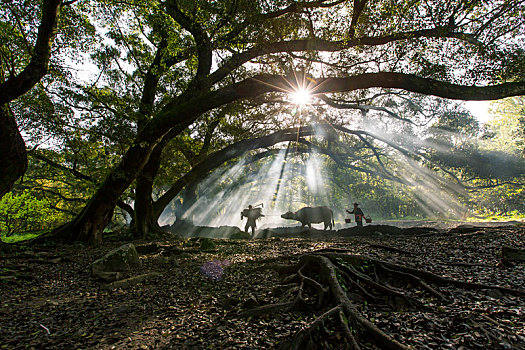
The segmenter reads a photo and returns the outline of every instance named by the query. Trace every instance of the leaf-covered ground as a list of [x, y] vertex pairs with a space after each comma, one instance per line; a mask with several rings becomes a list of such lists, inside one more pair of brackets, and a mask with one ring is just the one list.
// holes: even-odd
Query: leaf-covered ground
[[[525, 227], [511, 226], [403, 235], [386, 235], [375, 232], [364, 235], [337, 235], [316, 231], [301, 234], [297, 237], [250, 240], [217, 240], [215, 249], [202, 251], [198, 240], [180, 240], [170, 237], [153, 242], [135, 241], [144, 266], [132, 275], [154, 272], [161, 273], [139, 283], [116, 288], [88, 276], [88, 264], [123, 242], [107, 242], [101, 247], [75, 245], [0, 255], [1, 272], [0, 299], [0, 348], [13, 349], [41, 348], [52, 349], [254, 349], [275, 348], [292, 335], [308, 326], [319, 314], [301, 313], [275, 313], [261, 317], [242, 317], [241, 312], [263, 305], [280, 302], [285, 296], [276, 292], [281, 281], [279, 275], [271, 269], [260, 269], [267, 262], [293, 262], [302, 254], [328, 248], [337, 249], [414, 267], [455, 279], [525, 290], [525, 263], [508, 267], [501, 264], [500, 251], [503, 245], [525, 248]], [[525, 349], [525, 298], [505, 294], [492, 290], [471, 290], [453, 287], [433, 286], [450, 299], [451, 303], [442, 303], [430, 297], [420, 296], [428, 308], [424, 310], [394, 310], [383, 305], [362, 304], [358, 306], [363, 315], [397, 340], [415, 349]], [[215, 282], [202, 274], [200, 267], [213, 260], [227, 261], [222, 278]], [[362, 349], [375, 347], [362, 341]], [[328, 347], [319, 337], [319, 348]], [[338, 339], [341, 335], [331, 334]]]

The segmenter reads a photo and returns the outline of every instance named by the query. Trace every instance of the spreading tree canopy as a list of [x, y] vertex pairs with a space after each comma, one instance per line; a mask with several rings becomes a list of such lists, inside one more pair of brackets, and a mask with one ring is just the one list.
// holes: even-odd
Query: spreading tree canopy
[[[393, 119], [416, 122], [418, 113], [404, 113], [399, 101], [417, 99], [424, 95], [457, 100], [492, 100], [525, 94], [523, 36], [525, 3], [519, 0], [497, 1], [339, 1], [259, 1], [247, 0], [213, 1], [143, 0], [90, 2], [79, 0], [70, 6], [92, 20], [99, 29], [99, 46], [78, 48], [79, 54], [87, 54], [99, 70], [90, 80], [75, 84], [66, 82], [54, 92], [53, 99], [74, 106], [78, 119], [91, 121], [89, 128], [105, 133], [104, 138], [123, 147], [119, 159], [82, 210], [72, 221], [56, 230], [56, 236], [69, 240], [99, 242], [119, 200], [128, 187], [136, 180], [137, 194], [147, 197], [151, 190], [151, 177], [161, 154], [170, 141], [184, 134], [188, 128], [219, 109], [230, 107], [224, 118], [236, 118], [250, 107], [238, 105], [248, 102], [262, 111], [268, 103], [290, 103], [289, 94], [301, 89], [309, 91], [317, 103], [339, 111], [356, 110], [363, 114], [382, 113]], [[324, 120], [340, 130], [348, 130], [353, 114], [327, 114]], [[13, 95], [8, 78], [2, 85], [0, 103], [6, 107], [29, 89]], [[2, 65], [3, 77], [11, 69], [13, 78], [23, 74], [22, 68]], [[308, 123], [298, 118], [279, 120], [284, 127]], [[1, 182], [8, 189], [22, 171]], [[38, 35], [27, 39], [29, 46], [39, 47]], [[53, 36], [48, 34], [45, 56], [49, 57]], [[2, 118], [2, 125], [13, 129], [13, 118]], [[54, 31], [55, 25], [44, 25], [46, 12], [42, 11], [42, 27]], [[31, 59], [40, 59], [39, 50], [28, 50]], [[44, 1], [40, 9], [49, 9], [48, 1]], [[151, 202], [141, 206], [143, 212]], [[15, 38], [7, 37], [6, 45]], [[14, 26], [15, 33], [23, 30]], [[39, 77], [46, 73], [41, 68]]]

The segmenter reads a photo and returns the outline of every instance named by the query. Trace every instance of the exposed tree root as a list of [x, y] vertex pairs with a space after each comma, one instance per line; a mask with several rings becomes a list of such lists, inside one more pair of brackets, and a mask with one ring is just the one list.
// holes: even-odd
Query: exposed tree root
[[408, 349], [408, 347], [386, 333], [362, 315], [359, 309], [364, 302], [390, 305], [394, 309], [420, 309], [429, 308], [419, 300], [408, 294], [406, 290], [417, 288], [419, 292], [443, 302], [447, 302], [449, 298], [430, 284], [455, 286], [466, 289], [496, 289], [503, 293], [519, 296], [525, 296], [525, 291], [456, 280], [439, 276], [429, 272], [363, 256], [331, 251], [323, 251], [301, 256], [297, 264], [267, 264], [264, 268], [273, 269], [283, 276], [283, 284], [273, 291], [288, 296], [288, 300], [278, 303], [266, 305], [244, 311], [242, 315], [256, 317], [272, 313], [293, 311], [314, 313], [319, 315], [309, 325], [281, 344], [282, 349], [309, 349], [318, 348], [320, 338], [333, 343], [334, 347], [340, 347], [343, 340], [344, 348], [361, 349], [364, 343], [372, 342], [382, 349]]
[[394, 247], [381, 244], [370, 244], [370, 247], [373, 248], [377, 248], [398, 253], [409, 255], [417, 255], [416, 253], [404, 250]]

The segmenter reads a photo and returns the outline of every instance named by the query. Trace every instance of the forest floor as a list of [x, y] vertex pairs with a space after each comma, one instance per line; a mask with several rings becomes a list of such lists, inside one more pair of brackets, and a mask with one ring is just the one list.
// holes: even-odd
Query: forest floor
[[[198, 249], [202, 241], [197, 239], [183, 240], [170, 236], [152, 241], [134, 241], [143, 266], [131, 274], [136, 275], [152, 272], [160, 273], [139, 283], [117, 287], [90, 277], [88, 267], [91, 262], [124, 243], [115, 238], [97, 247], [78, 245], [30, 248], [21, 252], [0, 254], [1, 273], [0, 296], [0, 349], [270, 349], [278, 347], [298, 332], [305, 329], [326, 310], [273, 312], [260, 317], [246, 316], [243, 312], [263, 305], [279, 303], [289, 296], [277, 292], [282, 282], [281, 276], [272, 269], [260, 268], [271, 262], [295, 263], [301, 255], [330, 250], [348, 252], [416, 268], [454, 279], [525, 290], [525, 263], [507, 267], [501, 263], [500, 254], [502, 245], [525, 249], [525, 226], [510, 225], [494, 227], [477, 227], [460, 230], [415, 231], [380, 233], [380, 227], [365, 234], [331, 233], [313, 230], [303, 231], [295, 237], [279, 237], [249, 240], [214, 240], [215, 248], [205, 251]], [[398, 309], [384, 304], [362, 303], [358, 307], [361, 314], [396, 340], [414, 349], [525, 349], [525, 297], [511, 295], [495, 289], [474, 289], [463, 287], [434, 285], [435, 289], [447, 297], [448, 302], [442, 302], [410, 285], [403, 286], [423, 302], [420, 308]], [[342, 335], [337, 332], [322, 336], [322, 327], [313, 348], [345, 348]], [[213, 261], [223, 261], [224, 273], [219, 281], [212, 280], [202, 273], [201, 266]], [[375, 345], [359, 335], [358, 342], [362, 349], [377, 349]]]

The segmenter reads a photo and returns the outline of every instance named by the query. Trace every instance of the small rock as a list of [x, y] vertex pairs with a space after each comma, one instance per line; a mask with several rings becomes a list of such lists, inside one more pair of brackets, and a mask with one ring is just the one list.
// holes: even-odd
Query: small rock
[[118, 280], [119, 280], [125, 277], [125, 274], [121, 272], [109, 271], [96, 271], [96, 270], [92, 272], [92, 276], [98, 278], [107, 282], [112, 282]]
[[247, 240], [251, 239], [251, 235], [250, 234], [243, 231], [239, 231], [232, 234], [231, 235], [229, 238], [231, 239], [240, 240]]
[[487, 293], [488, 296], [495, 299], [499, 299], [503, 298], [503, 295], [499, 290], [495, 289], [489, 289]]
[[259, 306], [260, 304], [254, 296], [252, 294], [243, 304], [243, 308], [250, 309]]
[[185, 252], [184, 252], [178, 255], [179, 260], [180, 259], [187, 259], [192, 257], [192, 254]]
[[114, 312], [118, 314], [127, 314], [133, 311], [135, 309], [129, 306], [121, 306], [114, 309]]
[[130, 243], [122, 246], [106, 254], [106, 255], [92, 263], [89, 267], [91, 275], [94, 277], [102, 279], [106, 281], [114, 281], [125, 277], [126, 273], [130, 271], [133, 268], [140, 267], [141, 263], [134, 245]]
[[222, 302], [224, 309], [229, 310], [231, 309], [240, 303], [239, 299], [237, 298], [230, 297], [226, 299]]

